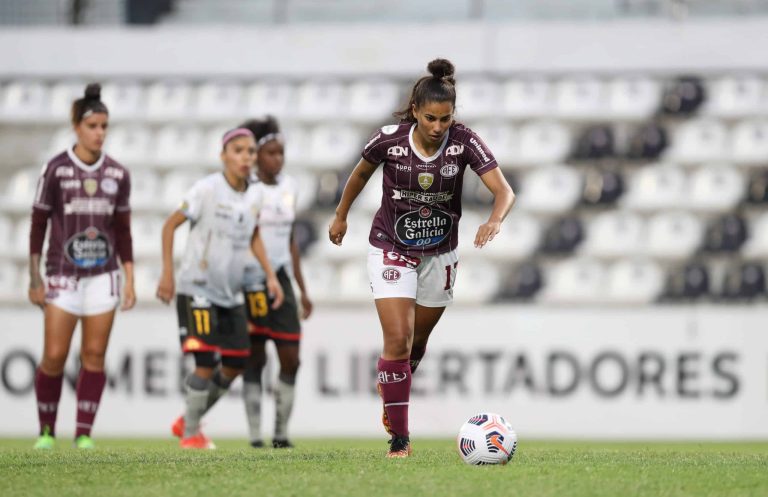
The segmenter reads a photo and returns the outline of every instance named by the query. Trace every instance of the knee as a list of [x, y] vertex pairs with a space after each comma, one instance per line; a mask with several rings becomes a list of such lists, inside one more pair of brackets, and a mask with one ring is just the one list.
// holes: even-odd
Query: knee
[[387, 334], [384, 345], [385, 351], [389, 356], [404, 357], [408, 357], [412, 343], [412, 336], [409, 330], [399, 330], [396, 332]]
[[287, 360], [281, 363], [280, 372], [280, 377], [295, 377], [298, 371], [300, 363], [299, 358]]
[[105, 351], [97, 348], [87, 347], [81, 351], [81, 363], [83, 367], [91, 371], [100, 371], [104, 369], [105, 355]]
[[41, 360], [40, 367], [45, 374], [52, 376], [58, 376], [63, 373], [67, 355], [65, 350], [46, 350]]

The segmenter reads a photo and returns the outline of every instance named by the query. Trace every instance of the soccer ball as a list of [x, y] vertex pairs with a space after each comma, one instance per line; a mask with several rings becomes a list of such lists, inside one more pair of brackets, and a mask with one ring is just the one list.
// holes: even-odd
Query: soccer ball
[[481, 413], [471, 417], [462, 425], [457, 438], [457, 446], [459, 454], [466, 464], [477, 465], [505, 464], [511, 460], [515, 453], [517, 445], [517, 436], [511, 426], [502, 416], [492, 413]]

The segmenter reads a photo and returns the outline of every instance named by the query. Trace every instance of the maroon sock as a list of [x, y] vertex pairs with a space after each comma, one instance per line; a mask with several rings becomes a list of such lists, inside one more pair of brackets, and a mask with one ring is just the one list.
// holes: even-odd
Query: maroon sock
[[40, 428], [40, 435], [42, 435], [47, 431], [49, 435], [55, 436], [55, 426], [59, 401], [61, 394], [63, 379], [63, 375], [55, 376], [50, 376], [46, 374], [38, 367], [35, 376], [35, 390], [38, 408], [38, 413]]
[[409, 360], [412, 374], [415, 373], [421, 361], [425, 354], [426, 350], [426, 345], [418, 347], [419, 346], [413, 346], [411, 352]]
[[391, 361], [380, 358], [377, 365], [378, 377], [378, 382], [381, 388], [381, 394], [392, 431], [399, 436], [408, 436], [408, 407], [411, 384], [411, 368], [407, 359]]
[[100, 400], [106, 381], [106, 375], [102, 372], [92, 372], [81, 368], [76, 388], [77, 398], [77, 406], [76, 429], [75, 438], [84, 435], [90, 436], [91, 430], [99, 405]]

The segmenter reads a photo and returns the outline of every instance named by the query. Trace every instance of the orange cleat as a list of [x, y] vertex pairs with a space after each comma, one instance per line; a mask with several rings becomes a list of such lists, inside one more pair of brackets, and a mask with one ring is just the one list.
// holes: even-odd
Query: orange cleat
[[178, 438], [183, 438], [184, 434], [185, 425], [185, 421], [183, 416], [179, 416], [174, 422], [171, 427], [171, 431], [174, 436]]
[[180, 447], [183, 449], [216, 449], [215, 444], [208, 438], [204, 435], [199, 432], [191, 437], [181, 438], [180, 443]]
[[389, 458], [406, 458], [411, 456], [412, 452], [410, 441], [408, 436], [401, 437], [399, 436], [393, 436], [393, 438], [389, 441], [390, 447], [386, 457]]

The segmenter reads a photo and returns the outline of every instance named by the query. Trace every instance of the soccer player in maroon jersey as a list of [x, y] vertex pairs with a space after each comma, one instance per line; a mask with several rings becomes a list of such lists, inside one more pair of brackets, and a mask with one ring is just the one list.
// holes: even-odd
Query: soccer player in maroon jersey
[[453, 64], [444, 59], [435, 59], [427, 65], [431, 75], [420, 78], [415, 84], [407, 107], [394, 115], [402, 120], [398, 124], [386, 126], [375, 132], [364, 148], [361, 159], [349, 177], [329, 228], [329, 239], [340, 246], [347, 230], [347, 216], [352, 204], [378, 166], [383, 168], [383, 186], [382, 205], [375, 215], [369, 237], [368, 272], [383, 333], [383, 351], [378, 363], [378, 388], [384, 404], [383, 423], [391, 437], [388, 457], [408, 457], [411, 452], [408, 425], [408, 412], [411, 377], [425, 353], [428, 338], [447, 306], [451, 303], [458, 262], [457, 246], [458, 223], [461, 216], [461, 196], [463, 175], [467, 166], [479, 176], [495, 198], [489, 220], [478, 227], [473, 246], [480, 248], [493, 239], [514, 202], [514, 193], [500, 171], [492, 153], [472, 130], [454, 121], [456, 95]]
[[[102, 151], [108, 127], [108, 109], [100, 99], [100, 84], [89, 84], [84, 96], [73, 103], [70, 117], [78, 140], [74, 146], [57, 155], [44, 166], [38, 184], [32, 211], [30, 238], [30, 273], [29, 300], [44, 310], [44, 351], [34, 380], [41, 434], [34, 448], [49, 449], [54, 448], [55, 424], [63, 377], [64, 366], [76, 325], [80, 320], [82, 329], [81, 366], [76, 388], [77, 408], [75, 440], [77, 448], [92, 448], [91, 431], [105, 384], [104, 359], [116, 309], [120, 303], [122, 286], [122, 310], [133, 308], [135, 300], [129, 196], [130, 192], [130, 177], [127, 169]], [[50, 224], [49, 247], [46, 256], [46, 277], [44, 282], [39, 268], [43, 244], [48, 223]], [[125, 274], [125, 281], [121, 282], [118, 257]]]

